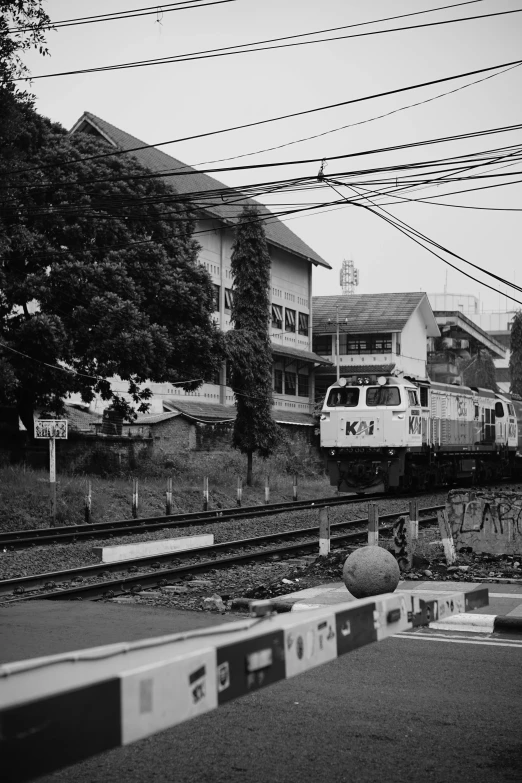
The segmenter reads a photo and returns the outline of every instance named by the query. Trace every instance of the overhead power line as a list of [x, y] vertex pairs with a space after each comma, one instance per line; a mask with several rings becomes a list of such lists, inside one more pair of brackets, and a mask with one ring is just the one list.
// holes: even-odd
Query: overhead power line
[[[185, 62], [264, 51], [269, 51], [328, 42], [423, 29], [439, 26], [503, 16], [522, 12], [522, 8], [510, 10], [441, 21], [385, 29], [381, 30], [349, 34], [305, 41], [293, 41], [289, 43], [276, 43], [266, 46], [273, 41], [281, 41], [293, 39], [299, 36], [294, 35], [258, 42], [254, 42], [212, 50], [205, 50], [167, 57], [150, 59], [112, 65], [58, 72], [18, 78], [13, 81], [29, 81], [47, 78], [122, 70], [132, 68], [171, 64]], [[311, 35], [313, 33], [306, 33], [301, 36]]]
[[[172, 11], [183, 10], [228, 2], [235, 2], [235, 0], [217, 0], [203, 3], [203, 0], [180, 0], [178, 2], [108, 13], [56, 21], [47, 26], [40, 26], [41, 30], [57, 29], [70, 26], [119, 20], [129, 18], [136, 18], [149, 15], [165, 14]], [[345, 27], [355, 27], [424, 14], [483, 2], [485, 0], [466, 0], [468, 1], [394, 16], [331, 29], [329, 30], [345, 29]], [[19, 27], [8, 30], [9, 34], [25, 32], [33, 28]], [[304, 35], [316, 34], [323, 31], [315, 31]]]
[[[49, 30], [55, 30], [67, 27], [94, 23], [123, 20], [129, 18], [138, 18], [142, 16], [164, 14], [176, 11], [190, 10], [193, 8], [199, 8], [211, 5], [218, 5], [237, 1], [235, 0], [210, 0], [206, 2], [202, 0], [181, 0], [178, 2], [170, 3], [137, 9], [76, 18], [52, 22], [48, 25], [43, 25], [37, 29], [44, 31]], [[26, 32], [35, 29], [30, 27], [9, 28], [8, 33], [10, 34]]]
[[124, 150], [117, 150], [79, 158], [73, 161], [65, 161], [61, 163], [36, 166], [12, 171], [13, 174], [48, 169], [63, 165], [72, 165], [92, 160], [97, 160], [109, 157], [114, 157], [135, 152], [208, 137], [267, 124], [275, 122], [350, 105], [426, 87], [475, 75], [522, 64], [522, 59], [516, 60], [436, 79], [361, 97], [300, 111], [230, 127], [151, 144], [141, 145]]

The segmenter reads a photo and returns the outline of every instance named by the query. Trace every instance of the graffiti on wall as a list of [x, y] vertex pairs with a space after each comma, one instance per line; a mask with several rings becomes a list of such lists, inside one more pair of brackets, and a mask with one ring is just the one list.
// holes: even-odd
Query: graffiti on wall
[[482, 552], [492, 554], [522, 554], [522, 493], [506, 491], [453, 490], [448, 495], [446, 507], [457, 550], [462, 547], [471, 547], [474, 552]]

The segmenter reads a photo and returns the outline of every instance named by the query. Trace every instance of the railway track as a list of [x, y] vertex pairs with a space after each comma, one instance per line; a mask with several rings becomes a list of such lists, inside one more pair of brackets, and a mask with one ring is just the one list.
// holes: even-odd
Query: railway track
[[[169, 581], [178, 581], [188, 574], [198, 573], [252, 561], [266, 559], [274, 555], [281, 556], [289, 554], [316, 552], [318, 547], [318, 526], [286, 531], [251, 538], [224, 542], [197, 550], [109, 563], [96, 564], [70, 570], [66, 570], [0, 581], [0, 601], [9, 602], [39, 599], [56, 600], [112, 598], [117, 595], [140, 592], [144, 588], [168, 586]], [[368, 519], [358, 519], [331, 524], [331, 543], [333, 548], [347, 541], [357, 542], [367, 536]], [[420, 509], [419, 526], [434, 524], [437, 518], [432, 515], [444, 506]], [[380, 533], [391, 530], [393, 520], [408, 512], [404, 511], [380, 516]]]
[[[166, 516], [158, 516], [135, 519], [65, 526], [14, 531], [0, 533], [0, 549], [19, 549], [42, 544], [65, 543], [82, 539], [109, 538], [118, 535], [141, 533], [151, 530], [190, 525], [218, 523], [226, 519], [245, 519], [271, 515], [287, 511], [306, 510], [328, 506], [348, 505], [364, 502], [364, 497], [340, 496], [307, 500], [268, 504], [263, 506], [237, 507], [216, 510], [184, 513]], [[378, 500], [386, 499], [385, 495], [377, 494], [365, 499]]]

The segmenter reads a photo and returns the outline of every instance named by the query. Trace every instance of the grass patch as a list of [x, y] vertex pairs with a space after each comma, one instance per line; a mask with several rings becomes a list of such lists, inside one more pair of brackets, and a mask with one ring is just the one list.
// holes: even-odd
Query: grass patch
[[[237, 478], [246, 476], [246, 457], [236, 452], [222, 454], [209, 452], [183, 455], [175, 460], [144, 461], [133, 474], [105, 478], [95, 475], [57, 474], [57, 502], [56, 525], [82, 524], [85, 520], [84, 501], [90, 480], [92, 495], [92, 522], [99, 522], [130, 518], [132, 514], [132, 489], [134, 476], [139, 480], [139, 517], [162, 516], [165, 512], [167, 478], [171, 476], [173, 485], [173, 513], [184, 511], [197, 511], [203, 509], [203, 478], [209, 478], [209, 508], [216, 509], [236, 506]], [[17, 466], [0, 467], [0, 531], [46, 527], [50, 525], [49, 472]], [[314, 466], [287, 454], [278, 454], [268, 460], [254, 460], [253, 487], [243, 486], [242, 506], [264, 504], [265, 476], [269, 476], [271, 503], [292, 500], [293, 473], [298, 473], [298, 499], [332, 495], [333, 491], [326, 476]]]

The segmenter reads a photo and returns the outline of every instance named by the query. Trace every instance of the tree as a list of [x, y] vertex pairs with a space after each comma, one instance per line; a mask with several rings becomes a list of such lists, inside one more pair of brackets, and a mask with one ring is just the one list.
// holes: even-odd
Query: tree
[[233, 445], [247, 456], [247, 484], [251, 486], [253, 454], [257, 453], [263, 458], [270, 456], [280, 439], [277, 425], [271, 415], [272, 397], [272, 356], [269, 332], [270, 314], [270, 261], [264, 228], [254, 207], [247, 207], [243, 210], [237, 226], [231, 261], [231, 268], [234, 279], [234, 297], [230, 316], [235, 328], [226, 334], [227, 351], [231, 364], [231, 384], [236, 396], [237, 413], [233, 433]]
[[497, 392], [498, 388], [495, 378], [495, 367], [491, 355], [487, 349], [480, 349], [476, 355], [461, 365], [461, 370], [463, 381], [466, 386], [485, 388]]
[[127, 155], [82, 159], [115, 151], [106, 143], [86, 134], [68, 135], [64, 129], [39, 116], [24, 102], [15, 102], [12, 107], [23, 123], [7, 126], [0, 118], [0, 136], [6, 143], [0, 147], [0, 379], [0, 403], [16, 403], [23, 422], [30, 431], [35, 406], [59, 413], [66, 395], [78, 391], [86, 402], [99, 394], [128, 417], [133, 411], [106, 379], [117, 376], [128, 382], [131, 397], [141, 411], [146, 409], [150, 391], [142, 385], [149, 381], [183, 383], [186, 389], [195, 389], [202, 381], [211, 379], [222, 361], [222, 337], [212, 322], [213, 288], [207, 271], [196, 262], [199, 247], [192, 237], [194, 217], [172, 191]]
[[518, 311], [515, 315], [511, 329], [510, 352], [509, 366], [511, 379], [510, 391], [522, 397], [522, 311]]
[[49, 54], [45, 41], [44, 33], [51, 28], [50, 18], [45, 12], [43, 6], [43, 0], [0, 0], [0, 86], [14, 91], [14, 80], [28, 75], [28, 71], [21, 58], [21, 54], [32, 48], [37, 48], [41, 55]]

